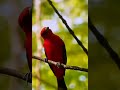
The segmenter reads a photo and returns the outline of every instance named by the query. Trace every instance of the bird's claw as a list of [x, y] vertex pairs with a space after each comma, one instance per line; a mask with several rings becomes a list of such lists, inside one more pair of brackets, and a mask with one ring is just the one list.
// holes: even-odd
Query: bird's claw
[[61, 67], [61, 63], [59, 62], [58, 61], [56, 65], [59, 69]]
[[43, 60], [46, 62], [48, 62], [48, 59], [46, 58]]
[[30, 72], [28, 73], [26, 73], [24, 77], [24, 78], [27, 82], [28, 85], [28, 82], [32, 82], [32, 73]]

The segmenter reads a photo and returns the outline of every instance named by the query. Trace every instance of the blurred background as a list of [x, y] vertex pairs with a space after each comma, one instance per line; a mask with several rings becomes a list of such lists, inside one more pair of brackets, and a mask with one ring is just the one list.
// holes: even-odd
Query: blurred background
[[[43, 27], [50, 27], [54, 33], [58, 35], [62, 38], [65, 43], [67, 52], [67, 65], [71, 65], [78, 66], [86, 68], [88, 68], [88, 58], [87, 56], [82, 49], [77, 43], [73, 37], [72, 37], [68, 31], [65, 26], [58, 17], [52, 8], [47, 1], [48, 0], [33, 0], [32, 22], [32, 54], [38, 56], [42, 58], [45, 58], [44, 50], [42, 45], [43, 41], [43, 40], [40, 36], [40, 32]], [[82, 42], [84, 46], [88, 49], [88, 0], [52, 0], [54, 5], [65, 19], [69, 25], [75, 33], [75, 34]], [[57, 88], [56, 78], [52, 72], [47, 64], [33, 59], [32, 62], [32, 90], [56, 90]], [[79, 71], [70, 70], [66, 70], [65, 81], [69, 90], [88, 90], [88, 73], [83, 72]]]
[[[120, 90], [120, 72], [118, 69], [118, 68], [106, 51], [98, 42], [95, 37], [89, 29], [89, 90]], [[89, 16], [90, 16], [93, 23], [99, 31], [108, 41], [111, 46], [118, 54], [120, 57], [120, 14], [119, 10], [120, 6], [120, 0], [89, 0]]]
[[[27, 62], [25, 52], [24, 46], [24, 42], [25, 38], [24, 33], [18, 24], [18, 17], [19, 15], [25, 7], [30, 6], [32, 4], [32, 0], [0, 0], [0, 42], [0, 67], [4, 67], [14, 69], [18, 71], [20, 72], [18, 73], [27, 73], [29, 71]], [[0, 74], [0, 90], [29, 90], [31, 89], [31, 85], [29, 83], [27, 86], [27, 82], [17, 78], [6, 75]]]

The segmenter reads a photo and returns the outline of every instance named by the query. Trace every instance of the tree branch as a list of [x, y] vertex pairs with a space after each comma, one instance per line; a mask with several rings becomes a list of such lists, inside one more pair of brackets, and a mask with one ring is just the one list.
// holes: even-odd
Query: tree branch
[[[24, 77], [26, 75], [22, 73], [18, 73], [20, 72], [9, 68], [0, 67], [0, 74], [3, 74], [15, 77], [26, 81], [28, 80]], [[32, 80], [30, 79], [28, 81], [30, 84]]]
[[69, 26], [66, 21], [62, 16], [61, 14], [60, 16], [60, 14], [57, 9], [56, 9], [52, 3], [52, 1], [51, 0], [47, 0], [54, 10], [59, 17], [62, 21], [70, 33], [72, 35], [79, 45], [80, 46], [81, 46], [85, 53], [88, 55], [88, 51], [87, 50], [82, 43], [77, 37], [74, 33], [73, 31]]
[[43, 59], [37, 56], [32, 56], [32, 58], [42, 61], [46, 63], [52, 64], [60, 68], [70, 69], [73, 70], [77, 70], [81, 71], [88, 72], [88, 69], [75, 66], [69, 66], [59, 62], [55, 62], [51, 60], [49, 60]]
[[109, 54], [110, 56], [116, 64], [120, 70], [120, 59], [118, 55], [111, 47], [108, 42], [104, 37], [101, 33], [100, 35], [100, 33], [93, 24], [90, 19], [90, 17], [88, 17], [88, 21], [89, 23], [88, 24], [89, 28], [96, 37], [99, 42], [105, 49]]

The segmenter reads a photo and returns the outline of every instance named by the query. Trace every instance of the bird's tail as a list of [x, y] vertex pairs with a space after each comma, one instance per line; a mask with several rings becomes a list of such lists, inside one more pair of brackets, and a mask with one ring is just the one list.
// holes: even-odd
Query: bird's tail
[[60, 79], [57, 79], [58, 89], [59, 90], [67, 90], [67, 87], [65, 83], [64, 78]]

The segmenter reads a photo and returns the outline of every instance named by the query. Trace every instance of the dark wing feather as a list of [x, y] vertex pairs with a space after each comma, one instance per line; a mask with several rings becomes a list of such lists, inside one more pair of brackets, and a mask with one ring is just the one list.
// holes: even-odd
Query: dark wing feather
[[67, 58], [65, 45], [63, 47], [63, 56], [64, 62], [62, 63], [66, 64], [67, 62]]
[[[49, 63], [49, 66], [53, 72], [54, 73], [55, 73], [51, 65]], [[47, 55], [45, 48], [44, 49], [46, 57], [47, 58], [48, 58]]]
[[46, 58], [48, 58], [47, 55], [45, 48], [44, 49]]

